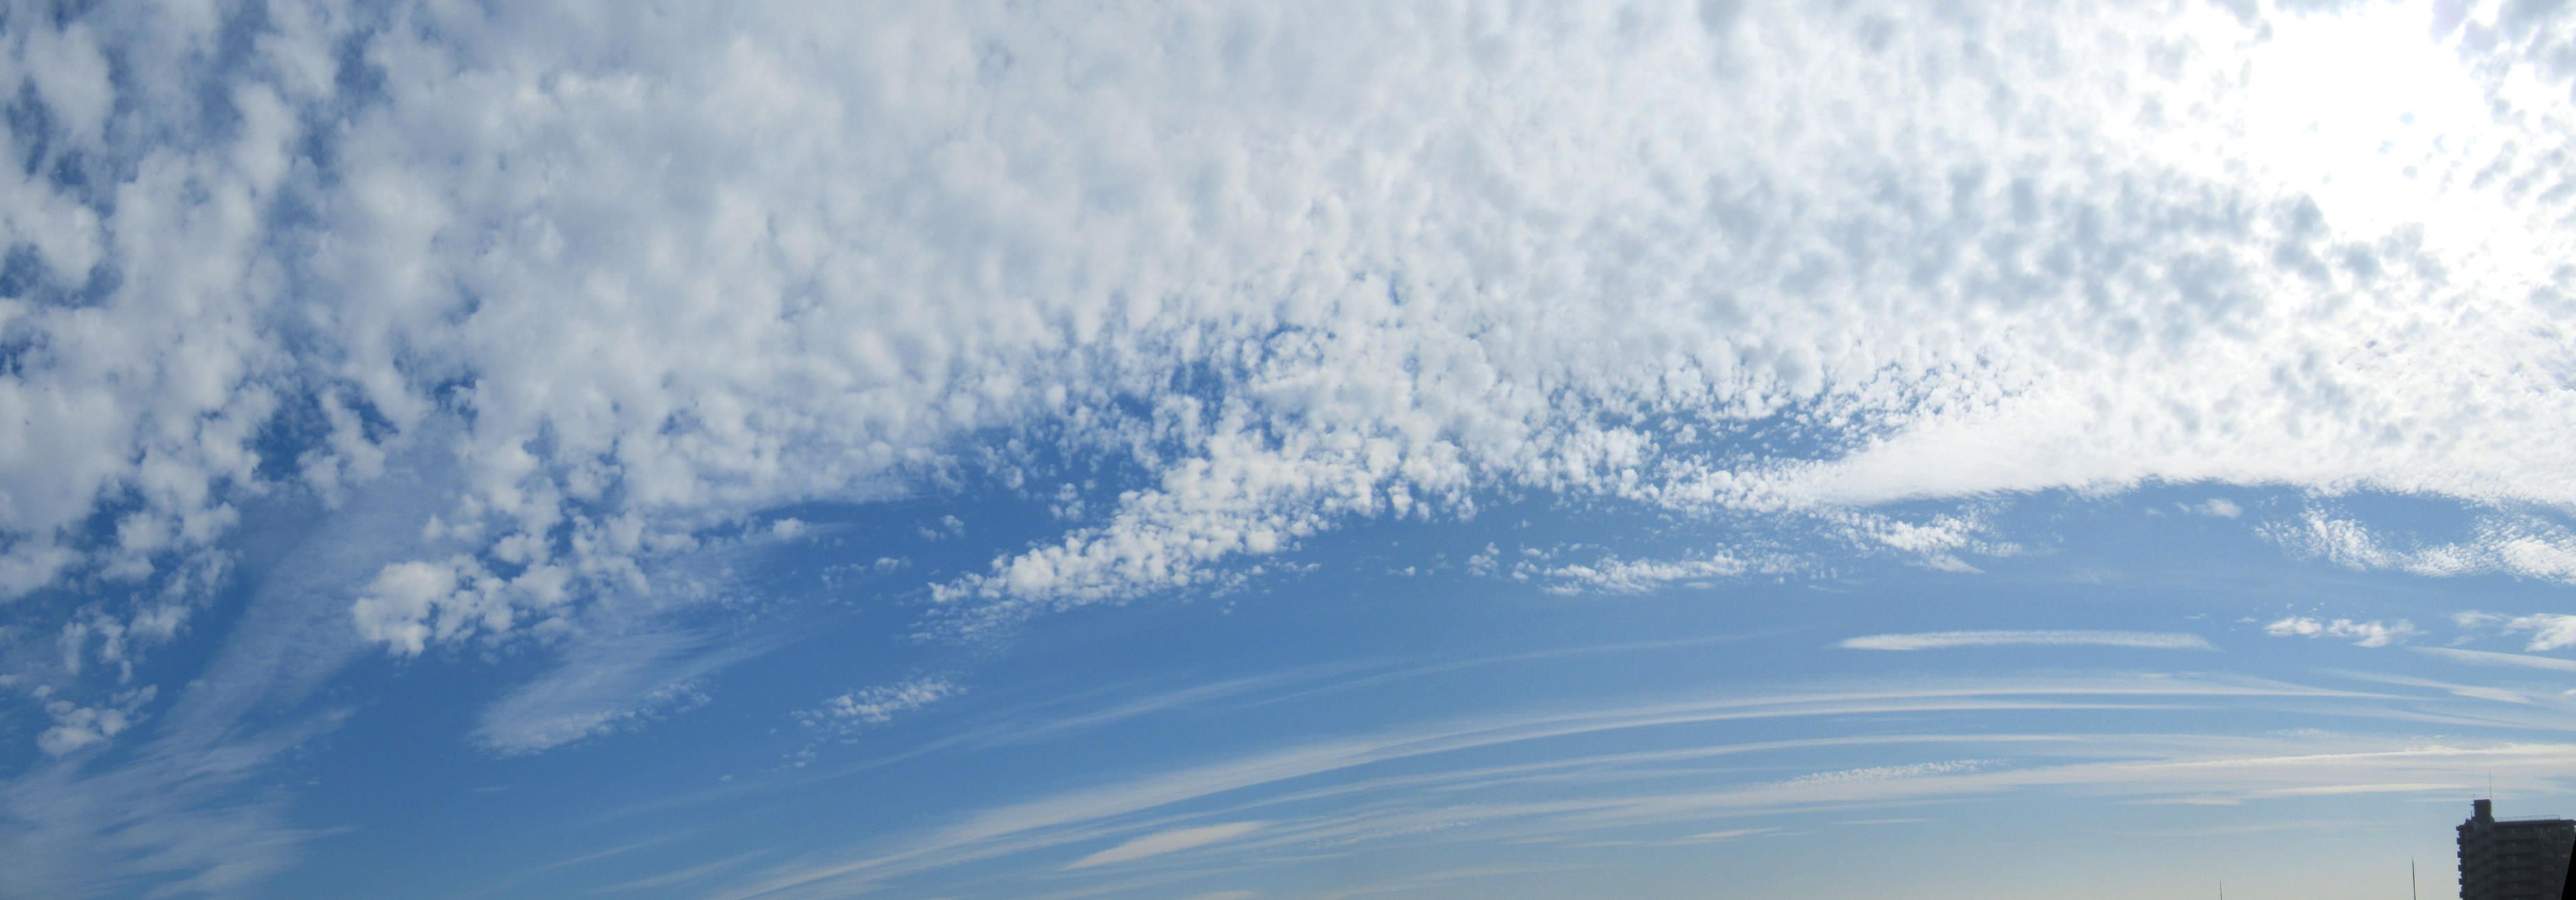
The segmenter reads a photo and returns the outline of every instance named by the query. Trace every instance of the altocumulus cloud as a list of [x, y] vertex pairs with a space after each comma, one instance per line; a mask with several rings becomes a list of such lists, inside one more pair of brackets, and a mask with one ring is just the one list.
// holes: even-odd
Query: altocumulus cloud
[[2423, 633], [2410, 622], [2403, 620], [2391, 624], [2376, 620], [2358, 622], [2347, 619], [2336, 619], [2329, 622], [2306, 616], [2290, 616], [2269, 623], [2264, 626], [2265, 633], [2275, 636], [2351, 638], [2357, 646], [2380, 647], [2399, 642]]
[[963, 692], [962, 688], [944, 678], [929, 677], [854, 690], [829, 699], [817, 707], [797, 714], [798, 721], [811, 728], [831, 728], [845, 730], [888, 723], [896, 715], [918, 709]]
[[[979, 459], [1006, 478], [1036, 461], [965, 453], [968, 434], [1019, 433], [1148, 463], [1157, 475], [1095, 522], [941, 587], [967, 625], [1200, 580], [1231, 557], [1270, 553], [1355, 516], [1464, 514], [1492, 487], [1595, 494], [1678, 510], [1772, 512], [1983, 492], [2210, 478], [2567, 503], [2572, 443], [2538, 422], [2576, 421], [2548, 365], [2571, 277], [2535, 245], [2389, 228], [2283, 165], [2247, 106], [2290, 86], [2146, 65], [2157, 40], [2260, 54], [2247, 24], [2214, 7], [2172, 15], [2057, 8], [1964, 19], [1898, 5], [1820, 17], [1662, 5], [1544, 11], [1123, 6], [1102, 15], [970, 4], [934, 11], [617, 12], [614, 6], [486, 9], [397, 5], [362, 17], [282, 2], [255, 21], [21, 22], [6, 86], [44, 110], [45, 140], [15, 142], [5, 383], [0, 588], [18, 596], [69, 580], [165, 578], [217, 545], [246, 499], [268, 490], [341, 491], [435, 421], [455, 421], [458, 468], [428, 549], [390, 567], [358, 622], [398, 651], [561, 620], [706, 526], [793, 501], [852, 497]], [[2524, 224], [2558, 221], [2568, 193], [2473, 182], [2489, 166], [2526, 167], [2568, 138], [2501, 62], [2564, 29], [2508, 16], [2503, 38], [2438, 79], [2494, 120], [2439, 120], [2517, 143], [2493, 160], [2399, 160]], [[1813, 452], [1759, 459], [1707, 448], [1778, 427], [1817, 437]], [[2139, 106], [2220, 105], [2166, 142], [2134, 141]], [[223, 52], [230, 24], [259, 32], [242, 53]], [[263, 436], [307, 437], [289, 458]], [[1972, 45], [2051, 50], [1963, 56]], [[1443, 87], [1475, 82], [1490, 108]], [[2247, 165], [2213, 171], [2210, 146]]]
[[[2564, 375], [2576, 273], [2561, 262], [2576, 198], [2556, 160], [2576, 141], [2564, 69], [2528, 65], [2576, 45], [2565, 13], [2484, 5], [2436, 23], [2406, 5], [2357, 6], [2334, 32], [2306, 12], [2037, 5], [1970, 15], [1909, 5], [1577, 4], [1548, 9], [1390, 4], [679, 8], [640, 15], [621, 3], [336, 6], [287, 1], [184, 15], [9, 12], [0, 96], [13, 97], [0, 216], [0, 598], [97, 594], [16, 613], [6, 665], [65, 683], [65, 752], [106, 741], [121, 685], [74, 683], [83, 662], [121, 667], [174, 636], [229, 574], [227, 539], [257, 503], [341, 503], [417, 457], [427, 512], [379, 545], [338, 620], [394, 655], [598, 632], [602, 596], [661, 596], [673, 558], [705, 552], [711, 533], [795, 503], [862, 502], [976, 478], [1037, 495], [1068, 457], [1143, 473], [1068, 529], [933, 583], [935, 629], [972, 635], [1056, 609], [1200, 583], [1356, 519], [1469, 517], [1490, 497], [1548, 494], [1811, 534], [1828, 545], [1969, 572], [1957, 553], [2006, 547], [1964, 514], [1908, 523], [1868, 509], [1891, 502], [2200, 481], [2427, 494], [2494, 510], [2576, 505], [2576, 397]], [[2332, 523], [2298, 533], [2350, 564], [2571, 578], [2564, 529], [2504, 516], [2452, 555], [2398, 555]], [[2355, 126], [2318, 101], [2345, 76], [2378, 85], [2424, 124], [2381, 154], [2321, 154], [2302, 137]], [[1780, 569], [1758, 546], [1657, 563], [1622, 554], [1563, 578], [1614, 590]], [[2326, 36], [2424, 33], [2442, 41], [2429, 57], [2300, 56]], [[575, 712], [511, 741], [543, 747], [628, 713], [549, 700]], [[2252, 65], [2164, 66], [2194, 53]], [[2422, 195], [2423, 222], [2389, 214]]]

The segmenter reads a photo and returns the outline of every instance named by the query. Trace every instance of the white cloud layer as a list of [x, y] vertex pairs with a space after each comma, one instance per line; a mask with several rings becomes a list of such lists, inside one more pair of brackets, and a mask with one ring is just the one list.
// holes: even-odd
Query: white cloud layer
[[43, 127], [12, 144], [0, 209], [11, 261], [0, 339], [0, 593], [164, 576], [229, 533], [243, 503], [281, 489], [335, 495], [453, 416], [438, 552], [392, 560], [356, 614], [363, 633], [401, 654], [555, 619], [701, 527], [796, 501], [875, 496], [882, 486], [969, 464], [1011, 480], [1050, 463], [1030, 446], [1132, 462], [1149, 474], [1082, 526], [938, 588], [970, 629], [1053, 607], [1202, 582], [1234, 558], [1273, 553], [1356, 516], [1466, 516], [1489, 490], [1561, 492], [1715, 516], [1797, 514], [1880, 501], [2203, 480], [2436, 494], [2475, 503], [2576, 504], [2576, 394], [2565, 387], [2572, 197], [2554, 160], [2573, 139], [2563, 73], [2525, 63], [2566, 45], [2565, 21], [2482, 4], [2438, 23], [2406, 3], [2305, 11], [2039, 5], [1972, 16], [1913, 5], [1644, 4], [1553, 8], [1120, 4], [1094, 11], [973, 3], [934, 10], [407, 5], [362, 15], [284, 1], [259, 16], [17, 17], [0, 83]]

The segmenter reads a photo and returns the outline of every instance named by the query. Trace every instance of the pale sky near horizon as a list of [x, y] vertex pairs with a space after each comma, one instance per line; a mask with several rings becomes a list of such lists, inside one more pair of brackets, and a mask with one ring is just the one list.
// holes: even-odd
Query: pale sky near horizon
[[903, 3], [5, 2], [0, 26], [0, 898], [1743, 898], [2396, 898], [2452, 891], [2452, 827], [2489, 793], [2503, 815], [2576, 815], [2576, 9], [2563, 2], [2344, 2]]

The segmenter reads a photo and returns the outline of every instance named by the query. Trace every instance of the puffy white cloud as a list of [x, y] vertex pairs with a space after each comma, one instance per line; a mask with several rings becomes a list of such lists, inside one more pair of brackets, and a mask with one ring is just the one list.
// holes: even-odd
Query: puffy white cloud
[[2290, 616], [2265, 624], [2264, 629], [2267, 634], [2275, 636], [2326, 637], [2340, 639], [2352, 639], [2355, 645], [2365, 647], [2379, 647], [2401, 642], [2424, 633], [2407, 620], [2400, 620], [2392, 624], [2376, 620], [2361, 622], [2345, 619], [2336, 619], [2329, 622], [2306, 616]]
[[371, 640], [382, 641], [404, 654], [421, 653], [432, 631], [425, 622], [435, 610], [448, 603], [457, 588], [458, 576], [456, 566], [414, 562], [387, 566], [370, 585], [368, 593], [353, 604], [352, 613], [360, 633]]

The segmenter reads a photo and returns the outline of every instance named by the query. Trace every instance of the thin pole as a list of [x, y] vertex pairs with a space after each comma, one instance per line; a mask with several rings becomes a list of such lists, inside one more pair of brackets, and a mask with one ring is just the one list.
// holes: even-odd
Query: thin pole
[[2410, 898], [2420, 899], [2417, 888], [2416, 862], [2414, 858], [2410, 857]]

